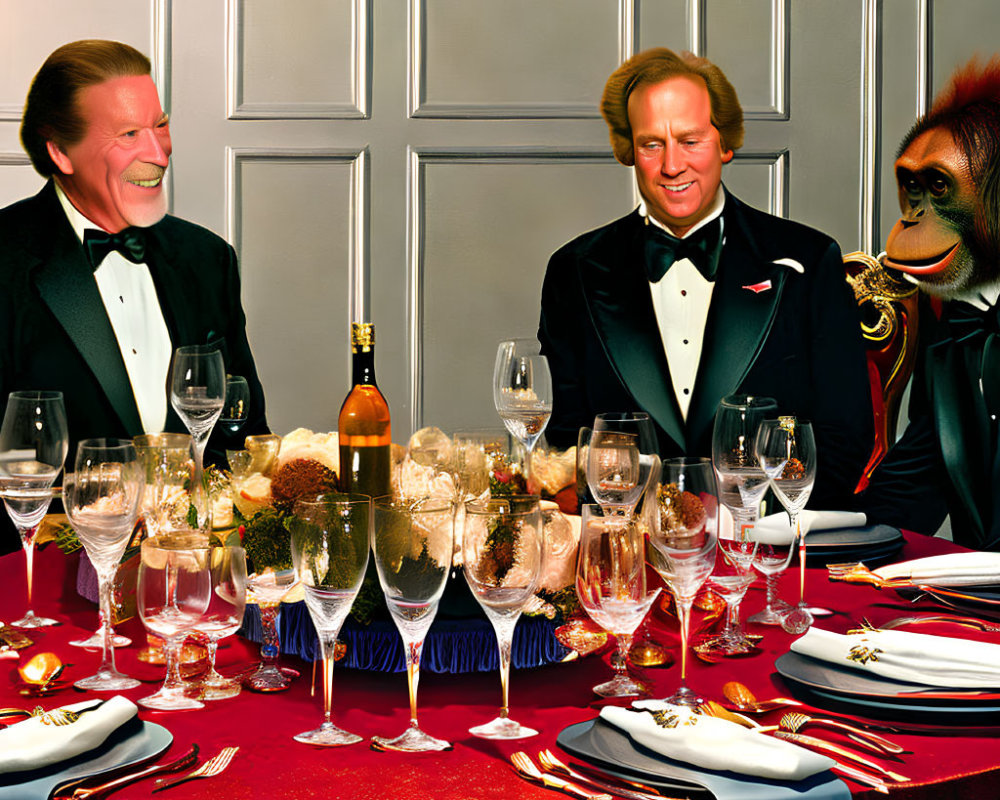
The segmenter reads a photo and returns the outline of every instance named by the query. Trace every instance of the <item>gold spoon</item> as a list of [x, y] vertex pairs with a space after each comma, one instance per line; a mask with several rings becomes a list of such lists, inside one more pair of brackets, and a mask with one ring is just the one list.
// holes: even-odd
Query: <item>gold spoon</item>
[[777, 697], [764, 701], [759, 701], [750, 689], [742, 683], [735, 681], [730, 681], [723, 685], [723, 696], [740, 710], [751, 713], [761, 713], [785, 706], [803, 706], [803, 703], [789, 698]]

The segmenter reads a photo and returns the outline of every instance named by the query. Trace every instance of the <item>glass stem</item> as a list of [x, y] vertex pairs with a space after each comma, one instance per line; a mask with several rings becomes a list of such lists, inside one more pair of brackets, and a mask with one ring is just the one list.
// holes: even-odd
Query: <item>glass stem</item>
[[616, 635], [618, 653], [618, 659], [612, 661], [612, 665], [616, 673], [623, 676], [627, 673], [627, 657], [632, 645], [633, 638], [633, 634], [621, 633]]
[[161, 691], [177, 691], [182, 687], [183, 683], [180, 672], [180, 654], [184, 639], [184, 636], [175, 636], [164, 641], [164, 649], [166, 664], [166, 674], [163, 686]]
[[742, 598], [727, 601], [726, 610], [726, 617], [725, 634], [731, 636], [735, 636], [740, 628], [740, 620], [739, 611]]
[[102, 642], [102, 662], [97, 674], [117, 672], [115, 665], [113, 641], [112, 618], [112, 597], [115, 568], [109, 571], [102, 571], [98, 573]]
[[263, 605], [259, 607], [262, 626], [262, 634], [261, 655], [264, 666], [275, 667], [280, 651], [279, 637], [276, 623], [278, 607], [269, 605]]
[[212, 530], [211, 513], [211, 503], [205, 482], [203, 465], [204, 454], [209, 436], [207, 432], [193, 438], [194, 462], [195, 471], [192, 478], [191, 497], [197, 513], [197, 526], [199, 530], [208, 531]]
[[33, 555], [35, 542], [34, 537], [36, 528], [31, 529], [26, 535], [22, 533], [22, 538], [26, 559], [27, 599], [28, 610], [30, 612], [32, 605], [33, 577]]
[[208, 663], [208, 669], [206, 679], [215, 679], [223, 677], [216, 671], [216, 658], [218, 645], [218, 641], [214, 638], [209, 637], [206, 644]]
[[766, 575], [766, 605], [769, 610], [773, 611], [775, 602], [777, 598], [778, 575], [774, 573], [770, 573]]
[[323, 682], [324, 726], [332, 726], [331, 714], [332, 710], [332, 693], [333, 673], [335, 657], [336, 635], [324, 632], [320, 637], [323, 665]]
[[409, 642], [406, 646], [407, 675], [410, 706], [410, 724], [412, 728], [418, 728], [417, 715], [417, 694], [418, 690], [420, 662], [423, 644], [423, 639], [417, 641]]
[[677, 602], [680, 626], [681, 648], [681, 688], [685, 687], [686, 683], [687, 645], [692, 601]]
[[805, 539], [800, 530], [799, 518], [798, 513], [792, 517], [791, 523], [794, 528], [798, 546], [800, 563], [800, 605], [804, 605], [804, 595], [806, 568], [806, 544]]
[[507, 719], [509, 714], [508, 701], [509, 675], [512, 653], [513, 625], [504, 624], [497, 627], [497, 633], [499, 653], [501, 686], [502, 690], [502, 705], [499, 716], [503, 719]]

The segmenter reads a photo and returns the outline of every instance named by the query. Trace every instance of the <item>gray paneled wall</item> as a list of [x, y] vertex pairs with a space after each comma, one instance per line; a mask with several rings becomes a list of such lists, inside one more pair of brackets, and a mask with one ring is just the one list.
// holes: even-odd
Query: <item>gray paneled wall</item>
[[974, 53], [1000, 51], [1000, 5], [993, 0], [221, 0], [87, 0], [0, 0], [0, 43], [9, 67], [0, 77], [0, 203], [32, 193], [41, 184], [20, 149], [16, 131], [29, 79], [47, 53], [63, 42], [82, 37], [122, 38], [151, 55], [173, 133], [172, 210], [225, 235], [240, 251], [250, 335], [268, 396], [272, 426], [280, 433], [298, 425], [332, 430], [349, 378], [347, 322], [360, 315], [378, 324], [378, 376], [392, 408], [397, 442], [423, 423], [450, 429], [498, 425], [491, 401], [490, 378], [497, 339], [535, 332], [539, 289], [548, 256], [561, 242], [630, 210], [635, 198], [631, 174], [613, 160], [598, 105], [605, 78], [628, 54], [656, 45], [701, 52], [721, 64], [739, 91], [747, 114], [747, 143], [723, 175], [730, 188], [753, 204], [813, 225], [835, 235], [845, 250], [878, 246], [897, 214], [892, 165], [896, 144], [953, 68]]

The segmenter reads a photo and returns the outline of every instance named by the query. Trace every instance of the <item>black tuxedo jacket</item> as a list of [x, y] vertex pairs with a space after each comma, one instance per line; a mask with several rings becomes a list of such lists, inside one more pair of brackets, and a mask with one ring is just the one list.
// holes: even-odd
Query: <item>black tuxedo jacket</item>
[[952, 537], [957, 542], [973, 549], [1000, 551], [1000, 416], [1000, 305], [983, 315], [984, 326], [976, 331], [955, 327], [950, 320], [952, 305], [946, 302], [939, 321], [925, 296], [921, 298], [918, 356], [911, 386], [908, 427], [876, 470], [859, 504], [870, 519], [933, 535], [950, 513]]
[[[91, 437], [130, 437], [144, 433], [123, 359], [85, 251], [65, 215], [51, 181], [36, 195], [0, 210], [0, 393], [0, 410], [11, 391], [33, 389], [58, 390], [64, 393], [71, 442], [66, 465], [71, 472], [77, 441]], [[244, 435], [267, 432], [263, 394], [246, 335], [235, 252], [222, 238], [197, 225], [169, 216], [147, 230], [147, 260], [173, 347], [209, 343], [222, 349], [228, 373], [245, 376], [250, 388], [250, 418], [236, 440], [230, 441], [217, 428], [209, 443], [209, 456], [224, 459], [224, 449], [241, 447]], [[170, 408], [165, 430], [187, 432], [177, 415]]]
[[645, 410], [656, 423], [661, 456], [710, 456], [715, 412], [721, 397], [738, 392], [776, 398], [781, 412], [813, 421], [818, 451], [817, 481], [809, 505], [815, 508], [846, 508], [872, 446], [872, 409], [857, 306], [845, 279], [840, 250], [834, 241], [820, 232], [748, 207], [727, 192], [724, 214], [724, 242], [706, 327], [699, 368], [686, 422], [676, 400], [645, 273], [643, 247], [646, 226], [638, 211], [569, 242], [551, 257], [543, 285], [538, 338], [550, 363], [554, 386], [554, 408], [545, 437], [556, 447], [575, 445], [579, 427], [591, 425], [596, 412]]

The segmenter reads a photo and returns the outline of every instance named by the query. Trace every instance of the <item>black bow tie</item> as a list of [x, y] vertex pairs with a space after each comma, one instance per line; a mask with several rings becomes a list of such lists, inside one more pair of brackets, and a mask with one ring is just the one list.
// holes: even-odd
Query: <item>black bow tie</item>
[[1000, 324], [998, 324], [998, 308], [991, 308], [984, 311], [962, 301], [952, 301], [947, 307], [947, 319], [950, 331], [955, 340], [963, 339], [978, 333], [995, 333], [1000, 332]]
[[682, 240], [668, 234], [657, 226], [647, 222], [647, 233], [645, 245], [646, 270], [649, 281], [655, 283], [660, 280], [674, 262], [687, 258], [693, 263], [706, 280], [714, 282], [721, 245], [721, 217], [718, 217]]
[[90, 262], [94, 270], [98, 268], [106, 256], [113, 250], [117, 250], [129, 261], [136, 264], [143, 263], [145, 256], [145, 233], [141, 228], [129, 227], [118, 233], [110, 234], [102, 230], [86, 229], [84, 237], [84, 247]]

